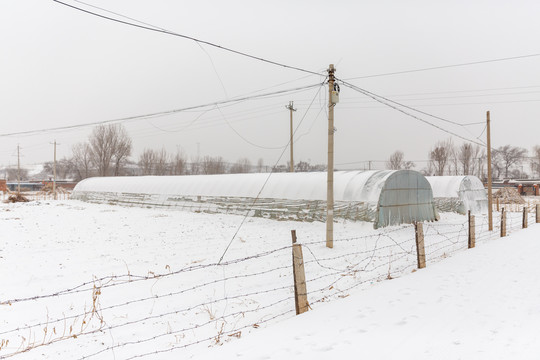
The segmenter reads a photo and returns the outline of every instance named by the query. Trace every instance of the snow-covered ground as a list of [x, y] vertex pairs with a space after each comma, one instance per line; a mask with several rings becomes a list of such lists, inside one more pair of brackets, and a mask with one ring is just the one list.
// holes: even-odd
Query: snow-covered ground
[[[514, 306], [514, 300], [524, 306], [527, 297], [521, 291], [535, 285], [530, 279], [523, 283], [512, 272], [516, 263], [527, 267], [517, 271], [534, 273], [534, 241], [524, 250], [513, 246], [518, 241], [529, 244], [526, 235], [533, 236], [536, 229], [518, 231], [521, 224], [520, 213], [509, 214], [509, 231], [517, 236], [498, 240], [497, 232], [487, 233], [487, 219], [477, 218], [477, 249], [467, 251], [467, 217], [444, 213], [441, 222], [424, 224], [428, 269], [415, 272], [416, 262], [414, 231], [411, 225], [374, 230], [371, 224], [342, 222], [336, 224], [334, 249], [325, 248], [325, 223], [307, 223], [248, 218], [234, 237], [244, 218], [236, 215], [193, 213], [162, 209], [128, 208], [71, 201], [42, 201], [23, 204], [1, 204], [0, 211], [2, 242], [0, 246], [0, 267], [4, 276], [0, 290], [0, 358], [33, 359], [37, 358], [110, 359], [234, 358], [283, 358], [301, 355], [311, 359], [337, 355], [365, 354], [377, 358], [393, 358], [400, 353], [436, 358], [476, 358], [484, 356], [479, 349], [490, 355], [520, 354], [523, 336], [508, 337], [527, 313], [533, 318], [538, 315], [530, 307]], [[310, 312], [296, 318], [294, 311], [290, 232], [294, 228], [303, 247]], [[505, 279], [519, 283], [507, 285], [510, 291], [491, 289]], [[490, 345], [502, 347], [508, 344], [507, 351], [487, 351]], [[514, 319], [503, 322], [507, 315]]]
[[198, 358], [211, 359], [327, 359], [331, 358], [408, 359], [538, 359], [540, 355], [540, 263], [537, 258], [540, 253], [540, 226], [535, 226], [504, 238], [496, 239], [475, 249], [466, 251], [412, 274], [380, 284], [366, 291], [355, 291], [345, 299], [327, 304], [316, 310], [282, 322], [249, 337], [203, 354]]

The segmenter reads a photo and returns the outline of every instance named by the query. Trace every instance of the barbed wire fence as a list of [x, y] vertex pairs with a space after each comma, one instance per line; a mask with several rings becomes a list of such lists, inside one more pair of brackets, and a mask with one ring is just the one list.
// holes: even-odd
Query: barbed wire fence
[[[295, 315], [294, 281], [291, 260], [292, 244], [244, 257], [216, 263], [194, 263], [179, 269], [169, 269], [163, 273], [134, 274], [130, 273], [100, 277], [49, 293], [0, 300], [3, 324], [0, 330], [0, 359], [34, 357], [37, 352], [53, 357], [69, 356], [78, 359], [98, 359], [102, 358], [129, 359], [147, 358], [178, 351], [195, 351], [201, 347], [218, 346], [267, 324]], [[353, 289], [364, 289], [378, 282], [401, 276], [417, 270], [417, 255], [414, 226], [405, 225], [377, 230], [363, 236], [334, 239], [334, 250], [326, 249], [324, 240], [302, 242], [299, 234], [299, 242], [304, 249], [304, 263], [309, 304], [313, 310], [321, 303], [347, 297]], [[468, 248], [468, 222], [461, 217], [440, 223], [424, 223], [425, 254], [427, 266]], [[500, 237], [500, 213], [494, 213], [494, 231], [487, 231], [487, 216], [476, 216], [477, 244]], [[522, 229], [524, 213], [530, 225], [536, 222], [536, 212], [508, 212], [507, 217], [507, 232], [511, 233]]]

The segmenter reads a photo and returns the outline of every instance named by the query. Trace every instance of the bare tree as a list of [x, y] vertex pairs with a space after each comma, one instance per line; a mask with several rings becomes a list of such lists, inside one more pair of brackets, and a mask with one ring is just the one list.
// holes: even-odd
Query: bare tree
[[[294, 167], [296, 172], [307, 172], [312, 171], [312, 167], [309, 161], [309, 160], [307, 161], [298, 161], [295, 165]], [[288, 162], [287, 166], [290, 167], [290, 162]]]
[[166, 150], [163, 148], [159, 151], [155, 151], [155, 156], [154, 171], [153, 175], [164, 176], [162, 175], [167, 175], [169, 166], [169, 155]]
[[156, 161], [155, 158], [155, 154], [154, 150], [150, 149], [146, 149], [140, 154], [138, 164], [142, 175], [153, 175], [154, 173], [154, 165]]
[[124, 127], [120, 126], [115, 128], [116, 133], [113, 151], [114, 171], [114, 176], [118, 176], [121, 175], [120, 171], [125, 164], [131, 154], [132, 148], [132, 141]]
[[218, 156], [218, 157], [205, 156], [202, 161], [201, 164], [201, 170], [203, 174], [221, 174], [225, 173], [225, 163], [222, 157]]
[[487, 159], [486, 150], [480, 146], [476, 144], [473, 151], [473, 169], [472, 174], [476, 175], [479, 179], [486, 180], [487, 176], [485, 169], [487, 164]]
[[398, 150], [393, 153], [390, 157], [386, 164], [387, 169], [394, 170], [398, 170], [402, 169], [403, 164], [404, 160], [404, 154], [403, 152]]
[[240, 158], [236, 163], [232, 165], [229, 171], [231, 173], [247, 173], [251, 171], [251, 167], [252, 167], [250, 160], [247, 158]]
[[496, 160], [494, 163], [494, 168], [496, 163], [498, 168], [504, 172], [504, 177], [508, 178], [510, 171], [513, 166], [519, 165], [523, 162], [524, 158], [527, 153], [526, 149], [509, 145], [505, 145], [498, 148], [494, 151], [494, 159]]
[[429, 156], [430, 161], [429, 166], [436, 176], [440, 176], [444, 175], [449, 163], [450, 157], [452, 153], [452, 148], [453, 146], [450, 140], [446, 141], [441, 141], [436, 144], [434, 148], [430, 151]]
[[540, 176], [540, 146], [537, 145], [533, 147], [532, 156], [530, 166], [531, 164], [531, 169], [539, 178]]
[[202, 167], [201, 160], [199, 156], [193, 157], [192, 155], [189, 170], [191, 174], [196, 175], [201, 173], [201, 169]]
[[28, 174], [28, 170], [23, 168], [20, 169], [20, 173], [18, 170], [15, 166], [15, 168], [6, 168], [5, 171], [7, 175], [7, 181], [16, 181], [18, 178], [18, 174], [19, 172], [20, 174], [20, 181], [24, 181], [28, 180], [29, 175]]
[[72, 161], [76, 175], [76, 180], [81, 180], [90, 177], [92, 169], [91, 150], [89, 143], [77, 143], [72, 148]]
[[187, 171], [187, 163], [186, 158], [183, 152], [179, 149], [178, 148], [177, 152], [172, 160], [171, 169], [171, 174], [174, 175], [184, 175]]
[[468, 143], [463, 143], [460, 147], [457, 154], [457, 158], [459, 161], [462, 175], [468, 175], [472, 174], [474, 166], [474, 150], [472, 145]]
[[404, 160], [404, 154], [402, 151], [398, 150], [391, 155], [389, 159], [386, 163], [386, 168], [392, 170], [401, 170], [403, 169], [408, 170], [416, 166], [413, 162]]
[[131, 141], [124, 127], [118, 123], [113, 125], [100, 125], [94, 128], [89, 138], [90, 154], [91, 161], [97, 169], [99, 176], [118, 175], [121, 167], [123, 163], [131, 153]]
[[263, 173], [264, 166], [264, 162], [263, 158], [259, 158], [257, 162], [257, 172], [261, 173], [262, 171]]

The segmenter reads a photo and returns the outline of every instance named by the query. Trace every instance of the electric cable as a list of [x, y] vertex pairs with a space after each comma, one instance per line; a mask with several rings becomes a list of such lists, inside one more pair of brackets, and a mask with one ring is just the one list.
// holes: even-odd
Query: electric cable
[[[351, 84], [340, 80], [344, 85], [373, 99], [380, 103], [385, 105], [408, 116], [413, 118], [438, 129], [451, 135], [459, 138], [465, 141], [476, 144], [482, 146], [486, 146], [476, 141], [466, 138], [458, 134], [448, 130], [438, 125], [432, 123], [428, 121], [406, 111], [398, 107], [401, 106], [420, 113], [451, 123], [462, 126], [464, 125], [429, 114], [418, 110], [395, 102], [375, 94]], [[392, 105], [391, 103], [398, 105], [398, 106]]]
[[[54, 2], [91, 15], [122, 24], [155, 32], [161, 33], [186, 39], [194, 41], [200, 44], [205, 44], [229, 52], [256, 60], [274, 65], [315, 75], [322, 75], [316, 72], [293, 66], [288, 65], [253, 55], [226, 47], [207, 41], [163, 29], [157, 27], [145, 25], [141, 25], [127, 21], [125, 21], [101, 14], [75, 6], [59, 0], [53, 0]], [[134, 21], [141, 23], [140, 21], [132, 19]], [[101, 10], [109, 12], [108, 10], [103, 9]], [[118, 16], [127, 17], [117, 14]]]
[[343, 80], [351, 80], [371, 78], [378, 77], [395, 75], [402, 74], [419, 72], [435, 70], [448, 68], [459, 67], [474, 65], [496, 62], [536, 57], [540, 56], [540, 53], [531, 54], [518, 56], [509, 57], [493, 59], [471, 62], [455, 64], [439, 66], [408, 70], [392, 72], [361, 76], [353, 77], [345, 79]]
[[304, 90], [320, 86], [322, 84], [319, 83], [310, 85], [287, 90], [282, 90], [270, 93], [249, 96], [238, 98], [238, 97], [223, 101], [193, 106], [165, 111], [127, 117], [107, 120], [91, 122], [80, 124], [55, 127], [9, 133], [0, 134], [0, 137], [6, 137], [20, 135], [29, 135], [38, 133], [42, 133], [54, 131], [65, 130], [97, 125], [101, 125], [111, 123], [126, 122], [151, 118], [155, 117], [164, 116], [176, 113], [213, 106], [232, 103], [261, 98], [271, 97], [273, 95], [290, 93], [295, 91]]
[[[217, 264], [220, 265], [223, 259], [233, 242], [246, 220], [250, 212], [255, 204], [259, 198], [266, 185], [270, 179], [274, 172], [275, 168], [285, 153], [287, 147], [286, 145], [281, 153], [264, 182], [257, 195], [253, 201], [251, 205], [246, 212], [241, 222], [233, 236], [224, 251], [219, 260]], [[320, 87], [318, 92], [315, 95], [310, 105], [304, 114], [304, 115], [297, 126], [293, 132], [293, 139], [296, 132], [299, 128], [303, 122], [307, 115], [312, 105], [317, 98], [324, 84], [323, 82]], [[290, 138], [288, 144], [290, 146]]]

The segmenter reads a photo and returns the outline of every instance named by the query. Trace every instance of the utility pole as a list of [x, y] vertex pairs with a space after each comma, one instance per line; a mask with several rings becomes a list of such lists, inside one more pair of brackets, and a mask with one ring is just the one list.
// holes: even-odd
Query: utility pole
[[491, 112], [487, 111], [487, 124], [486, 128], [487, 132], [487, 156], [488, 178], [488, 221], [489, 231], [493, 231], [493, 226], [492, 203], [492, 173], [491, 154], [491, 150], [490, 127], [490, 113]]
[[57, 144], [55, 139], [54, 144], [54, 154], [53, 173], [53, 192], [54, 200], [57, 200], [56, 185], [56, 148]]
[[20, 147], [21, 146], [17, 145], [17, 156], [18, 160], [17, 171], [17, 194], [20, 195]]
[[294, 172], [293, 148], [293, 112], [297, 110], [293, 108], [293, 101], [290, 101], [288, 106], [285, 107], [290, 110], [290, 172]]
[[333, 222], [334, 200], [333, 184], [334, 172], [334, 131], [335, 133], [334, 124], [334, 107], [338, 100], [333, 98], [334, 92], [334, 84], [335, 80], [334, 75], [335, 69], [333, 64], [330, 64], [328, 71], [329, 97], [329, 101], [328, 105], [329, 109], [328, 114], [328, 158], [327, 181], [327, 206], [326, 229], [326, 246], [329, 248], [333, 248]]

